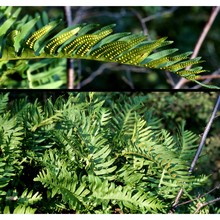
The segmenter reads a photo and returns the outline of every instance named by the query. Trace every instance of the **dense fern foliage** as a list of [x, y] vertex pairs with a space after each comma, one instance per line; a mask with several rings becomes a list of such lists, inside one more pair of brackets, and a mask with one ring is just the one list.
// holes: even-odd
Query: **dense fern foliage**
[[[135, 213], [167, 213], [179, 189], [183, 187], [184, 191], [183, 200], [187, 200], [198, 194], [207, 183], [209, 177], [202, 175], [188, 175], [188, 170], [198, 144], [198, 136], [186, 129], [183, 120], [173, 134], [161, 127], [161, 120], [154, 116], [153, 109], [146, 108], [146, 103], [151, 100], [148, 95], [134, 95], [115, 93], [71, 93], [62, 95], [53, 100], [48, 98], [44, 103], [37, 100], [32, 102], [26, 97], [19, 99], [14, 99], [12, 94], [0, 94], [0, 141], [0, 209], [1, 213]], [[191, 205], [182, 206], [178, 209], [178, 213], [194, 213], [196, 203]], [[213, 210], [209, 206], [200, 212]]]
[[[21, 77], [27, 77], [28, 81], [24, 82], [24, 86], [31, 88], [44, 88], [45, 84], [51, 88], [58, 88], [65, 83], [65, 65], [61, 60], [68, 58], [94, 60], [106, 62], [113, 62], [156, 69], [166, 70], [177, 74], [190, 80], [194, 80], [204, 71], [201, 65], [186, 70], [185, 68], [201, 63], [201, 57], [190, 59], [191, 52], [187, 52], [178, 54], [176, 48], [164, 49], [164, 47], [172, 43], [172, 41], [168, 41], [166, 37], [155, 40], [147, 40], [147, 37], [142, 34], [133, 34], [125, 32], [119, 33], [113, 33], [113, 27], [116, 25], [110, 25], [102, 27], [96, 24], [78, 24], [66, 28], [63, 21], [58, 19], [50, 22], [46, 14], [38, 15], [34, 17], [28, 16], [19, 19], [20, 7], [14, 12], [11, 7], [2, 7], [0, 10], [1, 25], [0, 30], [0, 66], [2, 70], [0, 81], [0, 85], [7, 87], [9, 84], [8, 80], [10, 75], [18, 71]], [[34, 59], [47, 59], [44, 61], [40, 62], [33, 66], [25, 60], [31, 60]], [[53, 66], [49, 65], [54, 62], [52, 58], [57, 58], [59, 61], [58, 65]], [[18, 62], [9, 62], [14, 59]]]

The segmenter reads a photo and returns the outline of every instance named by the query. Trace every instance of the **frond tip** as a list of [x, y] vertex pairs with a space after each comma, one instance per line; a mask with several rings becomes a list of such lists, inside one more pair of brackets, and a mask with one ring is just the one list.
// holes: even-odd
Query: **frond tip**
[[[113, 27], [116, 25], [110, 25], [99, 28], [99, 25], [93, 24], [79, 24], [66, 28], [62, 28], [62, 20], [57, 20], [53, 21], [41, 27], [37, 27], [37, 20], [40, 18], [38, 17], [23, 24], [26, 28], [20, 28], [18, 24], [11, 22], [5, 31], [5, 32], [0, 35], [1, 39], [6, 39], [6, 42], [12, 42], [11, 44], [7, 44], [6, 46], [0, 45], [0, 52], [1, 56], [0, 61], [5, 61], [17, 59], [58, 58], [63, 58], [86, 59], [107, 62], [113, 62], [150, 68], [168, 70], [188, 79], [192, 80], [196, 79], [199, 74], [205, 71], [200, 66], [191, 70], [185, 70], [186, 67], [201, 63], [200, 58], [191, 59], [188, 57], [190, 53], [179, 54], [175, 55], [178, 49], [173, 48], [165, 50], [161, 48], [173, 43], [165, 37], [152, 41], [146, 40], [147, 37], [141, 34], [123, 33], [113, 33]], [[19, 38], [13, 35], [18, 32]], [[11, 39], [13, 36], [13, 42]]]

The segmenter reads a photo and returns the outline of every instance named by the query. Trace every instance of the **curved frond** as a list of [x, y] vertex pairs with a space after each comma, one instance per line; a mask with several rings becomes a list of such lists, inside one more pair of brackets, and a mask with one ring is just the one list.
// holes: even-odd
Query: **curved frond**
[[158, 210], [162, 210], [164, 206], [160, 200], [155, 196], [140, 190], [134, 190], [128, 187], [128, 188], [120, 186], [115, 186], [115, 184], [114, 183], [110, 183], [106, 180], [103, 181], [97, 177], [93, 176], [89, 176], [88, 181], [89, 179], [90, 187], [92, 193], [91, 197], [95, 198], [98, 204], [102, 204], [104, 210], [108, 203], [113, 203], [113, 204], [117, 202], [119, 205], [121, 209], [127, 208], [133, 213], [137, 212], [137, 210], [142, 213], [146, 213], [150, 210], [150, 213], [158, 213]]
[[[22, 24], [16, 21], [20, 10], [19, 8], [9, 19], [4, 13], [5, 21], [1, 24], [0, 33], [0, 51], [1, 55], [0, 62], [12, 60], [48, 58], [63, 58], [86, 59], [107, 62], [112, 62], [158, 69], [168, 70], [188, 79], [193, 80], [197, 78], [201, 72], [205, 72], [201, 66], [187, 70], [184, 68], [202, 63], [199, 57], [192, 59], [188, 58], [190, 53], [176, 54], [179, 49], [162, 49], [166, 46], [172, 43], [172, 41], [168, 41], [166, 37], [152, 41], [147, 40], [147, 37], [141, 34], [123, 33], [114, 33], [113, 28], [116, 25], [109, 25], [100, 28], [97, 24], [79, 24], [66, 28], [63, 25], [61, 20], [54, 20], [38, 28], [40, 16], [26, 20], [24, 19]], [[6, 40], [9, 44], [5, 44]], [[154, 51], [159, 49], [156, 53]]]
[[8, 99], [9, 93], [5, 93], [7, 94], [0, 94], [0, 114], [4, 113], [8, 104]]

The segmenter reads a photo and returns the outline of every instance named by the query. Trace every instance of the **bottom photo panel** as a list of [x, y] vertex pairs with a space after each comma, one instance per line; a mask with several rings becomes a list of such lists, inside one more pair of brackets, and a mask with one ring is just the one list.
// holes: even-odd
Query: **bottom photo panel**
[[220, 125], [219, 114], [220, 97], [218, 92], [89, 92], [25, 90], [18, 90], [6, 91], [0, 90], [0, 214], [7, 214], [172, 214], [220, 214]]

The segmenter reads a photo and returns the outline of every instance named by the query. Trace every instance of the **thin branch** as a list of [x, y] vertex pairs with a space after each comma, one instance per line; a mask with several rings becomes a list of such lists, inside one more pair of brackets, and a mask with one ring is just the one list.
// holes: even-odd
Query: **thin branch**
[[219, 6], [215, 7], [214, 7], [210, 17], [200, 36], [200, 37], [194, 49], [194, 51], [191, 57], [191, 58], [195, 58], [198, 54], [202, 44], [210, 29], [216, 17], [219, 12], [220, 8]]
[[[147, 22], [151, 20], [158, 18], [156, 17], [161, 17], [161, 16], [173, 13], [178, 7], [175, 6], [170, 9], [165, 11], [154, 14], [154, 15], [143, 18], [141, 14], [137, 11], [133, 9], [130, 10], [133, 12], [140, 22], [143, 30], [144, 35], [148, 35], [148, 39], [151, 40], [151, 38], [148, 32], [148, 27], [147, 29], [146, 22]], [[167, 81], [169, 85], [170, 83], [171, 87], [174, 87], [175, 85], [175, 83], [170, 73], [171, 72], [165, 71], [166, 77], [167, 75]]]
[[172, 77], [169, 71], [165, 71], [166, 77], [167, 75], [167, 80], [168, 84], [172, 85], [171, 86], [172, 88], [175, 84], [174, 79]]
[[[204, 28], [199, 38], [199, 40], [198, 40], [194, 49], [194, 51], [191, 57], [191, 58], [195, 58], [198, 54], [202, 44], [210, 29], [220, 9], [220, 6], [216, 6], [218, 7], [214, 7], [211, 14], [209, 19]], [[182, 87], [185, 83], [190, 82], [184, 78], [181, 78], [181, 79], [176, 85], [174, 88], [174, 89], [178, 89]], [[187, 69], [190, 68], [189, 66]]]
[[131, 72], [129, 68], [127, 68], [126, 73], [127, 77], [123, 76], [122, 79], [126, 84], [128, 84], [131, 89], [134, 89], [135, 88], [133, 82], [131, 75]]
[[204, 203], [200, 203], [198, 207], [194, 213], [195, 214], [197, 214], [202, 208], [206, 206], [214, 203], [218, 201], [220, 201], [220, 197], [217, 198], [212, 200]]
[[220, 188], [220, 184], [218, 184], [218, 185], [206, 193], [205, 193], [202, 195], [197, 197], [197, 198], [183, 202], [176, 205], [176, 207], [180, 207], [179, 206], [187, 204], [200, 199], [201, 198], [205, 197], [205, 196], [210, 194], [217, 189], [219, 189]]
[[67, 81], [68, 89], [74, 89], [75, 76], [74, 65], [74, 60], [72, 59], [67, 59]]
[[150, 21], [159, 17], [166, 16], [171, 14], [179, 8], [178, 6], [174, 6], [170, 8], [170, 9], [162, 11], [163, 12], [159, 12], [153, 15], [149, 16], [146, 17], [142, 19], [143, 23], [144, 21], [145, 23]]
[[[197, 77], [197, 81], [204, 80], [202, 83], [205, 84], [209, 83], [212, 79], [220, 79], [220, 68], [218, 69], [211, 74], [210, 75], [206, 75], [200, 76], [198, 79]], [[197, 84], [197, 85], [194, 86], [190, 89], [198, 89], [202, 87], [203, 86]], [[186, 82], [183, 84], [189, 83], [187, 82], [191, 82], [190, 80], [184, 79]], [[173, 83], [170, 85], [174, 85]]]
[[82, 88], [81, 87], [81, 82], [80, 81], [81, 77], [82, 73], [81, 75], [82, 71], [82, 64], [81, 60], [78, 60], [78, 72], [77, 70], [78, 76], [78, 80], [79, 80], [76, 87], [78, 89]]
[[94, 79], [95, 78], [99, 75], [101, 75], [105, 69], [108, 69], [112, 67], [112, 66], [116, 66], [118, 64], [114, 63], [105, 63], [103, 64], [95, 71], [91, 74], [90, 75], [90, 76], [81, 82], [81, 87], [85, 86], [87, 84], [91, 83]]
[[[74, 89], [75, 76], [74, 69], [74, 60], [72, 59], [67, 59], [67, 88], [70, 89]], [[73, 25], [72, 24], [72, 16], [71, 7], [69, 6], [64, 6], [64, 11], [68, 27], [69, 26]]]
[[[219, 68], [211, 74], [206, 76], [202, 76], [198, 79], [196, 80], [205, 79], [202, 83], [205, 84], [210, 82], [212, 78], [213, 79], [220, 78], [220, 68]], [[192, 89], [197, 89], [201, 87], [200, 85], [195, 85], [197, 86], [192, 87]]]
[[174, 213], [175, 211], [175, 209], [179, 203], [179, 201], [183, 193], [183, 188], [181, 188], [178, 193], [173, 204], [169, 213]]
[[220, 75], [206, 75], [202, 76], [196, 80], [212, 79], [219, 79], [220, 77]]
[[132, 8], [131, 10], [134, 15], [135, 13], [135, 15], [138, 19], [141, 24], [143, 31], [143, 33], [144, 35], [148, 35], [148, 39], [151, 40], [151, 38], [149, 34], [148, 33], [148, 29], [144, 21], [143, 20], [143, 19], [140, 13]]
[[[206, 139], [209, 131], [214, 120], [216, 116], [217, 111], [220, 105], [220, 96], [219, 94], [215, 105], [210, 118], [208, 122], [204, 132], [201, 139], [200, 143], [194, 158], [191, 164], [189, 171], [189, 175], [193, 172], [195, 165], [198, 159], [201, 152]], [[173, 213], [178, 204], [181, 197], [183, 193], [183, 188], [181, 188], [177, 195], [173, 205], [170, 212]]]
[[[90, 74], [91, 75], [80, 83], [82, 87], [86, 85], [87, 84], [91, 83], [96, 77], [102, 74], [105, 69], [110, 69], [112, 71], [125, 71], [127, 72], [128, 70], [132, 72], [143, 73], [149, 73], [150, 75], [150, 71], [143, 67], [139, 67], [123, 65], [119, 65], [116, 63], [105, 63], [101, 65], [97, 70]], [[125, 83], [129, 84], [130, 87], [131, 85], [130, 83], [126, 82]], [[124, 80], [124, 78], [121, 79]], [[134, 86], [134, 85], [132, 86], [133, 88]]]
[[214, 120], [218, 109], [220, 105], [220, 94], [217, 99], [216, 103], [211, 116], [208, 123], [202, 136], [202, 138], [198, 148], [196, 154], [189, 170], [189, 174], [190, 172], [191, 174], [194, 169], [196, 163], [198, 159], [203, 147], [209, 131]]

